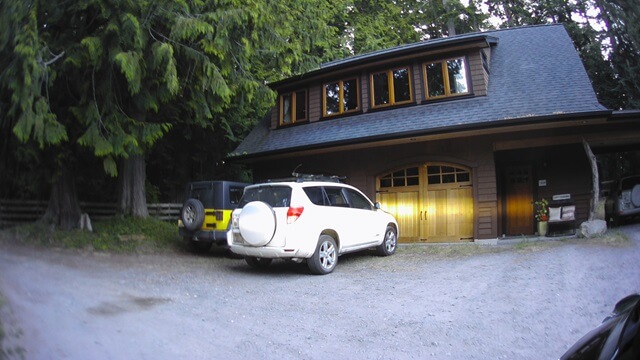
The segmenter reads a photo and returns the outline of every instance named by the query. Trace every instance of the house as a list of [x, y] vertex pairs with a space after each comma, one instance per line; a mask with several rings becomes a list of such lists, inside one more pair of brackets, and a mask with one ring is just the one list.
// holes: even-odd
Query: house
[[543, 25], [467, 34], [415, 43], [360, 55], [328, 63], [315, 70], [270, 85], [279, 95], [272, 112], [260, 122], [228, 158], [251, 166], [256, 181], [288, 176], [297, 168], [299, 172], [343, 176], [397, 217], [400, 227], [400, 241], [454, 242], [501, 238], [505, 236], [527, 235], [536, 233], [533, 202], [539, 199], [565, 198], [576, 205], [577, 225], [588, 218], [592, 188], [591, 166], [583, 145], [583, 140], [595, 147], [612, 147], [640, 143], [639, 112], [614, 112], [599, 104], [584, 67], [563, 25]]

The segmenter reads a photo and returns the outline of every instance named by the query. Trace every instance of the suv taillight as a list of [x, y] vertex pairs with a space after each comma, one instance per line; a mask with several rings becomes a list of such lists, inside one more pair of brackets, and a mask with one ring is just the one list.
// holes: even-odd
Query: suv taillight
[[291, 224], [295, 222], [300, 216], [302, 213], [304, 209], [304, 207], [289, 207], [288, 211], [287, 212], [287, 224]]

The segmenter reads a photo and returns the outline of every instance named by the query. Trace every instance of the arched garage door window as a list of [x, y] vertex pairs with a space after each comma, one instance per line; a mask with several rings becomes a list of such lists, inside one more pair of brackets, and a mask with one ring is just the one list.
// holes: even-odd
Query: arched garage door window
[[473, 238], [473, 207], [471, 170], [461, 166], [443, 163], [428, 163], [420, 166], [414, 166], [401, 169], [380, 176], [378, 183], [378, 198], [384, 209], [394, 214], [399, 222], [401, 241], [406, 242], [424, 241], [435, 242], [467, 241]]

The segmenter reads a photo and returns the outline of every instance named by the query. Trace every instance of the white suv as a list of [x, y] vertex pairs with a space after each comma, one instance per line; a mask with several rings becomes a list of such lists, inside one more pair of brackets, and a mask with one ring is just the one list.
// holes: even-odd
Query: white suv
[[247, 263], [254, 267], [267, 267], [276, 257], [299, 262], [306, 260], [312, 274], [327, 274], [333, 271], [341, 254], [375, 247], [379, 255], [387, 256], [395, 253], [398, 235], [398, 225], [393, 216], [380, 209], [379, 204], [373, 204], [364, 194], [354, 187], [335, 181], [328, 181], [324, 178], [311, 177], [306, 179], [297, 179], [293, 181], [278, 181], [253, 185], [246, 187], [238, 208], [233, 211], [230, 228], [227, 234], [227, 241], [231, 252], [244, 256]]

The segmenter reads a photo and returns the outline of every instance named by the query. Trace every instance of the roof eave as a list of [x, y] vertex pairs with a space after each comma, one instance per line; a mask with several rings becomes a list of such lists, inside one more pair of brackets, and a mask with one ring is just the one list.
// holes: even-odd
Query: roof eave
[[[549, 123], [566, 120], [579, 121], [596, 118], [605, 118], [610, 119], [612, 116], [612, 110], [598, 110], [600, 111], [546, 115], [526, 117], [504, 119], [469, 125], [460, 125], [424, 130], [364, 137], [356, 140], [343, 140], [315, 145], [309, 145], [276, 150], [256, 153], [233, 156], [225, 158], [229, 161], [243, 161], [281, 155], [289, 153], [325, 149], [339, 146], [364, 144], [385, 141], [414, 138], [415, 137], [435, 135], [450, 134], [458, 132], [463, 132], [494, 129], [502, 129], [513, 126], [518, 126]], [[636, 116], [640, 115], [640, 111], [638, 111]]]

